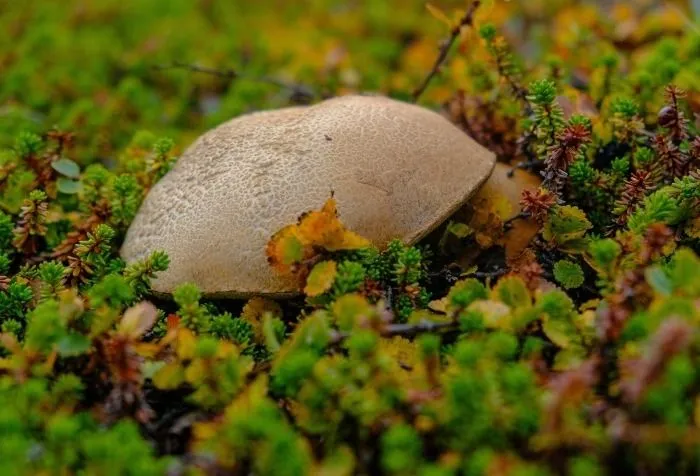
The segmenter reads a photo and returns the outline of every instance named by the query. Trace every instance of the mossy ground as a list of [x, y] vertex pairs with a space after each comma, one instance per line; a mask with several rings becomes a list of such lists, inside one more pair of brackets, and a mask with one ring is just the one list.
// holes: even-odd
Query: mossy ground
[[[0, 339], [0, 459], [4, 474], [510, 475], [696, 474], [700, 469], [700, 114], [700, 23], [689, 2], [536, 0], [528, 1], [333, 1], [34, 1], [25, 3], [0, 0]], [[543, 178], [542, 187], [524, 189], [516, 204], [498, 191], [485, 193], [418, 247], [396, 242], [378, 251], [342, 225], [343, 204], [330, 200], [271, 238], [266, 252], [275, 271], [295, 274], [304, 297], [282, 303], [256, 298], [244, 302], [204, 300], [191, 282], [180, 286], [169, 301], [151, 296], [150, 282], [170, 264], [162, 251], [127, 266], [117, 251], [147, 191], [167, 172], [183, 149], [205, 130], [244, 112], [315, 102], [325, 97], [364, 91], [378, 92], [438, 110], [505, 162]], [[435, 63], [445, 45], [452, 45], [442, 62]], [[532, 239], [521, 239], [525, 228], [534, 230]], [[435, 70], [424, 92], [419, 86]]]

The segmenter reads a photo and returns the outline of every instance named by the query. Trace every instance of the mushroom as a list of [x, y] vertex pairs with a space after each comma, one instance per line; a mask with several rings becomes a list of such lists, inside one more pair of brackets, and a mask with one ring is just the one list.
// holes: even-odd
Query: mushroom
[[231, 120], [202, 135], [183, 154], [172, 169], [150, 190], [128, 231], [121, 252], [127, 264], [143, 258], [156, 250], [164, 250], [170, 256], [170, 267], [151, 283], [154, 293], [168, 295], [181, 283], [194, 282], [206, 297], [246, 298], [255, 295], [281, 297], [298, 295], [298, 284], [291, 278], [278, 275], [267, 265], [264, 247], [274, 232], [297, 219], [300, 213], [320, 206], [333, 191], [344, 223], [380, 248], [396, 237], [413, 244], [443, 223], [481, 187], [494, 169], [495, 155], [474, 141], [441, 115], [425, 108], [379, 96], [350, 96], [331, 98], [315, 105], [252, 113]]

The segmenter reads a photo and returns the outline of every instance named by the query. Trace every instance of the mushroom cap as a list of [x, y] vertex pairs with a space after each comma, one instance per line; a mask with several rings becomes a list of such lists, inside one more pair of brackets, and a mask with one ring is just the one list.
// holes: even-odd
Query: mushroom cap
[[121, 252], [127, 263], [142, 259], [157, 249], [169, 253], [170, 267], [153, 281], [152, 288], [157, 294], [170, 294], [179, 283], [194, 282], [205, 296], [239, 298], [257, 295], [280, 297], [298, 294], [298, 282], [278, 274], [267, 264], [264, 247], [278, 229], [295, 222], [301, 213], [320, 207], [333, 190], [343, 223], [381, 248], [396, 237], [412, 244], [433, 230], [458, 209], [488, 178], [495, 164], [495, 156], [440, 115], [425, 108], [379, 96], [342, 96], [308, 106], [253, 113], [235, 118], [203, 134], [185, 151], [172, 169], [150, 190], [127, 233]]

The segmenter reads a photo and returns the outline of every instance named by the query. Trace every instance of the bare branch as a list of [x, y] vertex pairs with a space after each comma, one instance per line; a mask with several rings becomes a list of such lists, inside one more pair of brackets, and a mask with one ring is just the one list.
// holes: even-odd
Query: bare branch
[[303, 103], [307, 103], [321, 96], [308, 85], [292, 82], [285, 81], [278, 78], [267, 76], [256, 77], [247, 75], [233, 69], [218, 69], [191, 64], [178, 61], [174, 61], [173, 63], [164, 65], [155, 65], [153, 69], [162, 70], [181, 69], [196, 73], [206, 74], [230, 80], [242, 79], [269, 84], [291, 91], [293, 101]]
[[464, 27], [471, 27], [473, 24], [473, 18], [476, 11], [481, 4], [481, 0], [474, 0], [458, 24], [450, 31], [450, 36], [445, 42], [440, 49], [439, 54], [431, 70], [418, 88], [413, 92], [413, 102], [416, 103], [427, 88], [434, 77], [439, 71], [444, 63], [451, 48]]
[[[458, 329], [458, 323], [453, 321], [443, 322], [437, 322], [426, 320], [422, 320], [416, 323], [399, 323], [386, 325], [381, 331], [381, 335], [386, 337], [399, 335], [404, 336], [414, 336], [418, 334], [429, 332], [446, 332], [453, 331]], [[333, 332], [331, 339], [332, 344], [337, 344], [350, 337], [351, 333], [345, 332]]]

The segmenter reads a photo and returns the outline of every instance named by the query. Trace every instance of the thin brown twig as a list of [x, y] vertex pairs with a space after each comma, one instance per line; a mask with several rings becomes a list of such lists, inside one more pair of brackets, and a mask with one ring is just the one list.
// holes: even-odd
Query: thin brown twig
[[481, 3], [481, 0], [474, 0], [458, 24], [450, 31], [450, 36], [445, 42], [440, 49], [439, 54], [432, 68], [421, 84], [413, 93], [413, 103], [417, 102], [420, 97], [425, 91], [434, 77], [436, 76], [445, 61], [450, 50], [460, 33], [463, 27], [472, 26], [474, 15]]
[[[403, 323], [389, 324], [381, 330], [381, 335], [386, 337], [399, 335], [404, 336], [412, 336], [426, 332], [441, 332], [450, 331], [458, 329], [458, 323], [453, 321], [445, 322], [437, 322], [426, 320], [422, 320], [416, 323]], [[351, 333], [333, 331], [331, 338], [331, 343], [337, 344], [350, 337]]]
[[178, 61], [174, 61], [170, 64], [158, 65], [154, 65], [154, 69], [160, 70], [177, 69], [181, 69], [196, 73], [201, 73], [219, 77], [225, 79], [233, 80], [238, 79], [243, 79], [260, 82], [273, 85], [291, 91], [294, 100], [302, 102], [307, 102], [319, 97], [319, 94], [307, 85], [294, 82], [285, 81], [274, 77], [266, 76], [255, 77], [246, 75], [233, 69], [220, 69], [201, 66]]
[[509, 230], [512, 226], [514, 221], [521, 219], [526, 219], [530, 217], [530, 214], [525, 212], [521, 212], [516, 215], [508, 219], [503, 222], [503, 226], [505, 230]]

